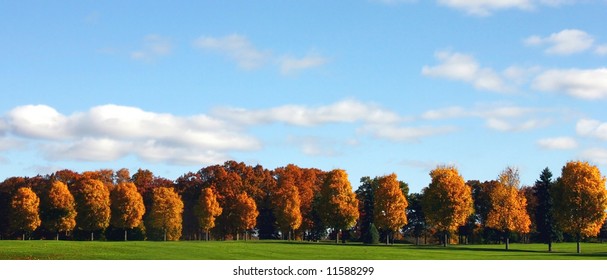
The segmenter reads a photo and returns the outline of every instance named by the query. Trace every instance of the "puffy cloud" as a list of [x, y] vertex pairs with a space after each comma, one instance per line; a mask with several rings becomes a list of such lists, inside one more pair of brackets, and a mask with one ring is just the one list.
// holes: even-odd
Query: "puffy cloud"
[[396, 122], [400, 121], [404, 119], [397, 114], [372, 104], [367, 104], [354, 100], [343, 100], [327, 106], [309, 107], [298, 105], [288, 105], [259, 110], [251, 110], [235, 108], [223, 108], [214, 110], [213, 115], [240, 123], [245, 124], [282, 123], [299, 126], [311, 126], [329, 123], [353, 123], [358, 121], [375, 123]]
[[568, 55], [585, 51], [591, 48], [594, 43], [594, 38], [584, 31], [575, 29], [566, 29], [556, 33], [554, 33], [547, 37], [532, 36], [525, 39], [525, 44], [532, 46], [542, 46], [546, 45], [549, 47], [544, 51], [548, 54], [557, 55]]
[[576, 131], [580, 136], [593, 137], [601, 139], [607, 141], [607, 123], [603, 123], [597, 120], [589, 119], [582, 119], [577, 122], [576, 127]]
[[68, 118], [64, 116], [51, 107], [44, 105], [27, 105], [14, 108], [6, 115], [6, 124], [12, 132], [18, 135], [31, 138], [42, 139], [62, 139], [69, 137], [71, 126]]
[[51, 160], [112, 161], [132, 154], [146, 160], [182, 163], [195, 161], [209, 163], [218, 158], [227, 159], [226, 153], [232, 151], [245, 151], [258, 149], [260, 145], [258, 140], [241, 132], [239, 127], [205, 115], [183, 117], [145, 111], [139, 108], [114, 105], [95, 106], [86, 112], [80, 112], [67, 116], [46, 105], [29, 105], [14, 108], [6, 116], [7, 131], [20, 138], [47, 141], [42, 144], [43, 153]]
[[556, 138], [547, 138], [541, 139], [537, 141], [538, 146], [543, 149], [556, 150], [565, 150], [574, 149], [578, 147], [578, 144], [576, 140], [570, 137], [558, 137]]
[[137, 60], [151, 61], [159, 57], [169, 55], [172, 51], [173, 47], [171, 41], [167, 38], [154, 34], [145, 37], [143, 46], [141, 49], [134, 51], [130, 54], [131, 58]]
[[504, 80], [506, 76], [499, 74], [491, 68], [484, 68], [470, 55], [460, 53], [444, 52], [438, 52], [434, 55], [441, 63], [435, 66], [424, 66], [422, 69], [422, 74], [427, 76], [460, 81], [472, 84], [476, 88], [480, 90], [499, 92], [509, 92], [513, 90], [512, 86], [508, 86]]
[[542, 73], [535, 78], [531, 86], [536, 90], [554, 92], [564, 92], [569, 95], [578, 98], [593, 100], [607, 98], [607, 68], [599, 68], [597, 69], [558, 69], [548, 70]]
[[241, 68], [249, 70], [257, 68], [265, 64], [270, 56], [270, 53], [258, 50], [246, 37], [236, 34], [218, 38], [214, 37], [201, 37], [195, 41], [194, 45], [197, 47], [205, 50], [214, 51], [225, 55], [236, 62]]

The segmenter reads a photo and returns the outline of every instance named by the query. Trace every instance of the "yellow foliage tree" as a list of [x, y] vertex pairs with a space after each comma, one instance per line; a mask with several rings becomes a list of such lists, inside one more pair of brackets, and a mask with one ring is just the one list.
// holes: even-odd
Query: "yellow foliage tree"
[[109, 225], [110, 219], [110, 198], [109, 191], [103, 182], [96, 179], [83, 179], [77, 182], [75, 195], [77, 214], [76, 218], [77, 226], [82, 230], [91, 232], [91, 241], [94, 240], [94, 231], [106, 229]]
[[243, 192], [236, 197], [233, 214], [234, 214], [236, 219], [235, 223], [237, 232], [237, 241], [239, 238], [239, 234], [241, 231], [245, 231], [245, 240], [247, 239], [246, 235], [246, 231], [247, 231], [255, 227], [256, 223], [257, 216], [259, 215], [255, 201], [252, 197]]
[[299, 196], [298, 189], [290, 180], [279, 180], [278, 186], [278, 190], [274, 197], [275, 201], [275, 206], [274, 211], [278, 225], [283, 233], [288, 232], [288, 239], [291, 240], [291, 231], [297, 230], [302, 225], [302, 216], [300, 206], [301, 201]]
[[459, 226], [464, 225], [469, 217], [473, 212], [473, 204], [470, 187], [466, 185], [464, 179], [459, 175], [458, 170], [454, 167], [440, 166], [430, 172], [431, 182], [429, 186], [423, 189], [423, 194], [422, 207], [428, 224], [444, 234], [444, 246], [448, 245], [448, 232], [456, 230]]
[[333, 228], [336, 232], [336, 242], [339, 243], [339, 234], [341, 230], [345, 230], [354, 226], [359, 216], [358, 207], [358, 201], [354, 192], [348, 179], [348, 175], [344, 170], [336, 169], [327, 173], [325, 180], [320, 190], [319, 205], [319, 211], [320, 217], [324, 224]]
[[23, 231], [23, 241], [26, 237], [26, 233], [30, 233], [37, 229], [40, 226], [41, 222], [39, 215], [39, 209], [40, 199], [30, 188], [22, 187], [17, 190], [11, 201], [11, 214], [12, 212], [11, 226], [16, 230]]
[[[395, 173], [391, 174], [391, 175], [380, 177], [378, 183], [378, 187], [375, 191], [374, 198], [374, 220], [375, 224], [378, 228], [386, 230], [390, 233], [396, 231], [406, 225], [407, 223], [406, 209], [408, 205], [406, 198], [400, 188], [400, 184]], [[386, 237], [386, 243], [389, 244], [389, 233]]]
[[486, 226], [500, 231], [504, 234], [506, 250], [509, 250], [509, 237], [511, 232], [528, 233], [530, 230], [531, 221], [527, 211], [527, 201], [523, 192], [518, 189], [520, 182], [517, 168], [508, 167], [498, 176], [498, 184], [489, 192], [490, 202], [490, 209], [487, 217]]
[[601, 226], [605, 220], [606, 216], [607, 202], [607, 191], [605, 187], [606, 179], [601, 174], [598, 168], [586, 162], [574, 161], [567, 163], [562, 169], [562, 174], [554, 188], [553, 195], [555, 212], [554, 213], [555, 221], [563, 231], [577, 237], [577, 252], [581, 253], [580, 242], [581, 237], [595, 236], [599, 233]]
[[77, 213], [75, 209], [75, 203], [73, 195], [70, 193], [66, 184], [57, 180], [53, 180], [51, 184], [43, 204], [44, 204], [43, 210], [41, 211], [42, 221], [42, 225], [49, 230], [57, 233], [56, 239], [59, 240], [59, 232], [64, 232], [66, 233], [74, 229], [76, 225], [76, 217]]
[[202, 230], [206, 231], [206, 240], [209, 241], [209, 231], [215, 227], [215, 220], [217, 216], [221, 215], [223, 210], [220, 206], [215, 192], [211, 186], [202, 190], [199, 200], [196, 203], [194, 211], [198, 219], [199, 224]]
[[146, 218], [146, 228], [161, 231], [164, 241], [170, 240], [173, 241], [180, 239], [182, 232], [182, 216], [184, 205], [180, 197], [172, 188], [164, 187], [153, 188], [151, 195], [151, 207]]
[[124, 229], [124, 240], [127, 241], [127, 230], [135, 228], [141, 224], [145, 209], [143, 199], [134, 183], [130, 182], [120, 182], [111, 192], [111, 218], [110, 223], [113, 227]]

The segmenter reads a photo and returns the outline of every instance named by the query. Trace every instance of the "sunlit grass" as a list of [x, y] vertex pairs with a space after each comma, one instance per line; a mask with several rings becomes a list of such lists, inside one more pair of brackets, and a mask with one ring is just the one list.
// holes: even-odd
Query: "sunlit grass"
[[561, 259], [570, 260], [607, 259], [607, 244], [593, 243], [582, 243], [582, 254], [576, 254], [576, 243], [554, 243], [552, 254], [547, 252], [547, 246], [543, 244], [511, 244], [509, 251], [504, 250], [504, 245], [452, 245], [446, 248], [438, 246], [417, 246], [401, 244], [388, 246], [384, 245], [369, 246], [358, 243], [343, 244], [276, 241], [228, 241], [200, 242], [196, 241], [168, 242], [150, 242], [144, 241], [122, 242], [48, 241], [0, 241], [0, 259], [46, 259], [143, 260], [233, 260], [237, 259], [260, 260], [346, 260], [350, 259], [395, 260], [525, 260], [529, 259], [544, 260]]

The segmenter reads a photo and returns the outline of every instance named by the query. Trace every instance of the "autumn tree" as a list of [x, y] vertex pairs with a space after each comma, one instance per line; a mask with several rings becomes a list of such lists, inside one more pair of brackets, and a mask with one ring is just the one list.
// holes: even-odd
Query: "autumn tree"
[[328, 173], [320, 190], [319, 205], [319, 213], [323, 223], [333, 228], [336, 234], [336, 241], [338, 244], [341, 230], [345, 230], [354, 226], [359, 216], [358, 208], [357, 206], [358, 202], [348, 179], [348, 175], [344, 170], [336, 169]]
[[128, 182], [120, 182], [111, 192], [111, 217], [110, 224], [114, 227], [124, 229], [124, 240], [127, 241], [127, 231], [140, 225], [145, 211], [143, 199], [141, 195], [138, 191], [134, 183]]
[[300, 209], [300, 199], [297, 187], [289, 180], [279, 180], [278, 186], [278, 190], [274, 197], [275, 206], [274, 210], [277, 222], [283, 234], [288, 232], [288, 240], [291, 240], [291, 233], [299, 228], [302, 222], [302, 217]]
[[42, 200], [41, 210], [42, 226], [48, 230], [56, 233], [56, 240], [59, 240], [59, 232], [65, 232], [66, 234], [74, 229], [76, 225], [76, 219], [77, 213], [75, 207], [76, 207], [73, 195], [70, 193], [66, 184], [57, 180], [51, 180], [49, 188]]
[[23, 232], [23, 240], [25, 240], [27, 233], [31, 233], [39, 227], [41, 223], [39, 215], [39, 209], [40, 199], [30, 188], [22, 187], [17, 190], [12, 199], [11, 204], [11, 225], [13, 229]]
[[76, 189], [74, 197], [76, 202], [76, 207], [77, 213], [76, 220], [78, 228], [82, 230], [91, 232], [91, 241], [94, 240], [94, 231], [103, 230], [109, 226], [110, 218], [110, 196], [109, 191], [102, 181], [94, 179], [82, 179], [76, 183]]
[[580, 242], [581, 238], [597, 235], [606, 217], [607, 199], [607, 191], [605, 188], [606, 179], [601, 174], [598, 168], [586, 162], [573, 161], [567, 163], [562, 169], [562, 174], [560, 179], [554, 187], [552, 194], [554, 201], [554, 217], [557, 223], [563, 231], [576, 237], [577, 245], [577, 252], [581, 253]]
[[203, 189], [201, 194], [194, 208], [194, 213], [198, 219], [198, 223], [202, 230], [206, 231], [206, 240], [209, 240], [209, 230], [215, 227], [215, 220], [217, 216], [221, 215], [223, 209], [220, 206], [215, 193], [214, 189], [211, 187]]
[[250, 230], [254, 228], [256, 224], [256, 220], [259, 213], [254, 199], [245, 193], [244, 192], [236, 197], [234, 206], [232, 219], [234, 224], [236, 228], [236, 233], [237, 241], [239, 238], [239, 233], [245, 231], [245, 240], [247, 240], [246, 231]]
[[535, 214], [536, 226], [540, 241], [541, 241], [548, 245], [548, 251], [552, 253], [552, 242], [560, 237], [561, 234], [555, 223], [554, 216], [554, 203], [552, 194], [554, 191], [555, 183], [552, 179], [552, 172], [547, 168], [545, 168], [540, 175], [539, 180], [536, 181], [534, 187], [534, 194], [537, 200], [537, 206]]
[[443, 245], [445, 246], [449, 243], [448, 234], [451, 231], [455, 231], [460, 226], [465, 224], [468, 218], [473, 213], [473, 207], [470, 187], [466, 185], [464, 179], [459, 175], [458, 170], [454, 167], [440, 166], [430, 172], [431, 182], [428, 187], [423, 189], [423, 194], [422, 207], [428, 224], [438, 231], [443, 233], [444, 237], [444, 241]]
[[374, 218], [375, 224], [378, 228], [386, 230], [386, 244], [389, 244], [389, 238], [391, 233], [398, 230], [407, 224], [406, 210], [408, 203], [400, 187], [396, 174], [391, 174], [391, 175], [380, 177], [378, 181], [378, 187], [375, 191], [374, 200]]
[[490, 192], [491, 207], [487, 217], [487, 226], [498, 230], [504, 234], [505, 244], [506, 251], [509, 249], [509, 241], [511, 232], [529, 233], [530, 227], [530, 219], [526, 209], [527, 203], [526, 199], [523, 193], [518, 190], [520, 182], [518, 169], [511, 167], [507, 167], [498, 177], [499, 184]]
[[184, 205], [179, 196], [172, 188], [164, 187], [158, 187], [151, 190], [151, 205], [146, 216], [146, 230], [160, 232], [163, 240], [179, 240], [182, 233], [182, 216]]

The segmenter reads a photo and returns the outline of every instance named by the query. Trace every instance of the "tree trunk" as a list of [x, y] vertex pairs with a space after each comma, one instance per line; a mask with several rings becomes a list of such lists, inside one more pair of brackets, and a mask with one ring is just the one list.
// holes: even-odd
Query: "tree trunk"
[[419, 246], [419, 236], [416, 236], [415, 238], [415, 242], [416, 246]]
[[164, 229], [163, 236], [163, 240], [166, 241], [167, 241], [167, 231], [168, 230]]
[[124, 241], [128, 241], [127, 236], [127, 229], [125, 229], [124, 232]]
[[580, 234], [578, 234], [577, 237], [577, 253], [580, 254], [581, 252], [580, 241], [581, 237], [580, 239]]
[[59, 232], [57, 232], [56, 235], [56, 241], [60, 240], [59, 239]]
[[505, 240], [505, 246], [506, 250], [509, 250], [509, 237], [506, 237]]
[[548, 242], [548, 252], [552, 252], [552, 242], [550, 239]]
[[389, 239], [390, 235], [389, 231], [388, 233], [387, 231], [386, 238], [386, 245], [390, 245]]
[[23, 233], [22, 236], [22, 240], [26, 241], [24, 240], [26, 240], [26, 236], [25, 235], [27, 234]]
[[206, 241], [209, 241], [209, 230], [207, 230], [206, 233]]
[[94, 233], [92, 230], [91, 235], [91, 241], [94, 241]]
[[340, 232], [338, 229], [336, 232], [336, 244], [339, 244], [339, 236]]
[[448, 234], [445, 230], [444, 237], [444, 242], [443, 247], [447, 247], [449, 242], [448, 238]]

